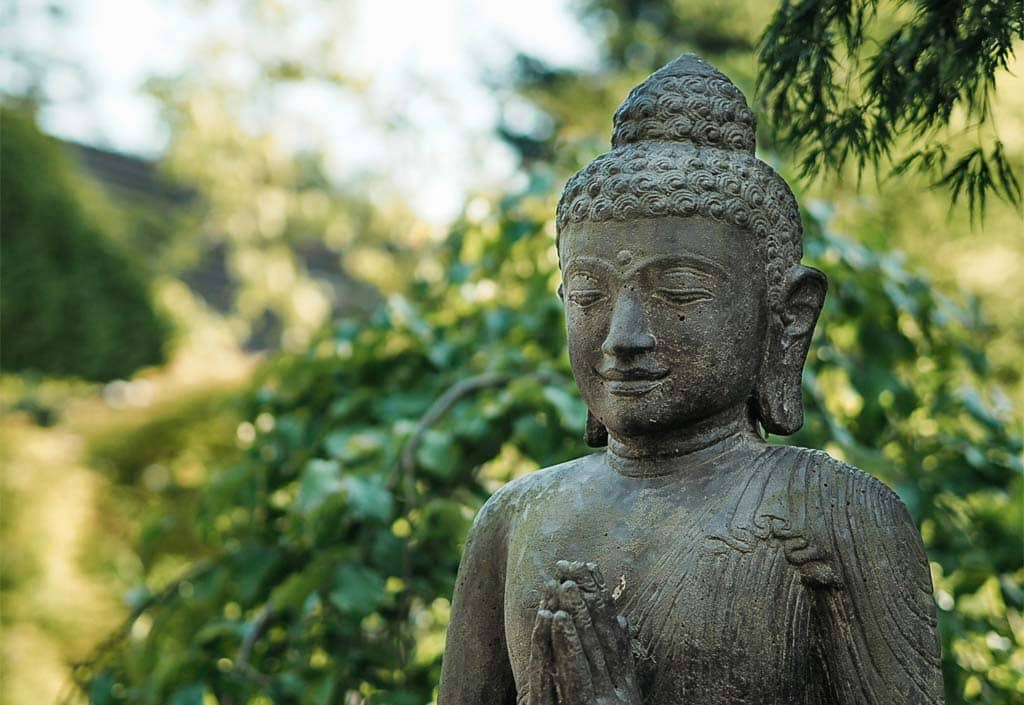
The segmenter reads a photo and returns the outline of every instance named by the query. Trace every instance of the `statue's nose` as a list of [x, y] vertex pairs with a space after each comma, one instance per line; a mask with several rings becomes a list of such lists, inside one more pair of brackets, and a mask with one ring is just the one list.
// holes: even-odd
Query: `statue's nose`
[[648, 319], [639, 297], [633, 291], [626, 289], [618, 299], [614, 307], [607, 335], [601, 347], [603, 353], [611, 356], [626, 357], [653, 350], [657, 341], [650, 330]]

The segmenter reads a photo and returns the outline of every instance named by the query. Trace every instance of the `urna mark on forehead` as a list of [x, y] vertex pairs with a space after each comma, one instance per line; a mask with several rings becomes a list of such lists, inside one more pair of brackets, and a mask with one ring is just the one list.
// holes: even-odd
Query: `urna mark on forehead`
[[756, 252], [766, 271], [770, 296], [777, 300], [787, 271], [800, 262], [802, 229], [797, 203], [785, 181], [769, 166], [754, 156], [755, 119], [741, 92], [723, 73], [692, 55], [685, 55], [654, 73], [631, 91], [615, 115], [611, 151], [595, 158], [568, 181], [559, 203], [556, 218], [560, 256], [564, 258], [562, 241], [590, 224], [698, 217], [722, 223], [753, 235], [753, 249], [745, 248], [747, 257]]

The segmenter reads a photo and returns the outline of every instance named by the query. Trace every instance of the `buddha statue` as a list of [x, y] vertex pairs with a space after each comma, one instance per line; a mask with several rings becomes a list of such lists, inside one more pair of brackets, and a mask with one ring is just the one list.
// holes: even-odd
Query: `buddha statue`
[[929, 568], [920, 535], [901, 500], [880, 481], [820, 451], [766, 443], [766, 434], [789, 435], [802, 426], [801, 373], [826, 291], [825, 275], [801, 264], [802, 228], [797, 204], [785, 180], [755, 156], [755, 119], [742, 94], [727, 77], [692, 54], [664, 66], [631, 91], [615, 115], [612, 147], [569, 180], [557, 209], [557, 240], [571, 367], [588, 412], [586, 440], [600, 452], [526, 475], [499, 490], [479, 512], [466, 544], [454, 594], [439, 694], [439, 705], [930, 705], [943, 702], [940, 654]]

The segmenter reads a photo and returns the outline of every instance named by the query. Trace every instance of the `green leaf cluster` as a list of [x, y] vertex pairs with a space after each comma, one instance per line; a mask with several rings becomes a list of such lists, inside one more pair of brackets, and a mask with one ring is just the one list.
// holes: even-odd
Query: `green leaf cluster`
[[[992, 134], [991, 107], [999, 73], [1009, 71], [1015, 51], [1024, 37], [1024, 5], [1018, 0], [979, 2], [952, 2], [925, 0], [822, 2], [815, 0], [780, 3], [761, 40], [759, 86], [783, 143], [804, 154], [800, 165], [805, 176], [838, 169], [851, 160], [860, 170], [890, 163], [897, 175], [911, 169], [927, 173], [934, 182], [950, 188], [954, 201], [965, 194], [972, 213], [982, 209], [989, 193], [1020, 207], [1022, 194], [1019, 178], [998, 134]], [[975, 145], [963, 145], [954, 132], [964, 122]]]
[[448, 606], [463, 539], [474, 514], [489, 494], [514, 474], [582, 454], [583, 409], [568, 375], [559, 301], [554, 295], [551, 241], [544, 229], [547, 198], [528, 196], [506, 202], [507, 210], [480, 223], [462, 222], [444, 244], [433, 272], [416, 279], [408, 297], [394, 296], [368, 321], [338, 321], [306, 353], [282, 357], [263, 370], [245, 404], [244, 459], [210, 477], [195, 515], [194, 534], [208, 558], [176, 581], [143, 585], [126, 637], [78, 672], [97, 702], [162, 703], [208, 691], [220, 702], [259, 702], [260, 693], [275, 702], [317, 703], [364, 697], [373, 702], [424, 702], [436, 684]]
[[785, 0], [776, 3], [753, 0], [584, 0], [577, 4], [582, 18], [599, 43], [602, 62], [598, 70], [585, 72], [552, 67], [530, 56], [519, 57], [517, 68], [518, 91], [545, 112], [545, 118], [501, 126], [500, 133], [529, 163], [572, 161], [577, 141], [608, 133], [607, 115], [586, 108], [600, 101], [614, 109], [625, 92], [647, 74], [688, 50], [712, 61], [743, 87], [749, 86], [760, 116], [759, 146], [796, 155], [799, 172], [809, 181], [830, 175], [842, 178], [850, 165], [858, 176], [897, 177], [919, 174], [960, 203], [964, 197], [972, 216], [983, 214], [989, 195], [1020, 208], [1022, 163], [1015, 116], [999, 118], [997, 89], [1018, 72], [1015, 63], [1024, 39], [1024, 4], [1017, 0], [950, 2], [946, 0]]
[[927, 279], [908, 270], [897, 255], [875, 252], [831, 230], [824, 203], [811, 207], [805, 258], [829, 274], [830, 292], [805, 373], [804, 384], [807, 423], [790, 442], [811, 447], [823, 447], [883, 480], [897, 491], [917, 521], [930, 558], [942, 641], [944, 671], [948, 703], [975, 702], [1009, 705], [1024, 686], [1023, 573], [1019, 550], [1024, 541], [1024, 460], [1020, 420], [998, 388], [987, 382], [992, 372], [983, 348], [990, 333], [974, 301], [959, 301], [934, 289]]

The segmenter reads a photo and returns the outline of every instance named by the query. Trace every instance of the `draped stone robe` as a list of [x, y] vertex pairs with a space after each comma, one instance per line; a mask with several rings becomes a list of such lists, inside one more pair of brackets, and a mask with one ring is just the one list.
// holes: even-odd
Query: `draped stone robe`
[[633, 627], [644, 701], [648, 705], [929, 705], [942, 702], [942, 682], [930, 574], [921, 539], [905, 507], [891, 490], [870, 476], [819, 451], [768, 445], [749, 433], [679, 460], [681, 469], [669, 476], [648, 477], [610, 453], [596, 454], [529, 475], [506, 486], [487, 503], [474, 524], [458, 578], [440, 692], [440, 705], [476, 705], [525, 702], [532, 628], [543, 582], [559, 559], [597, 562], [618, 605]]

